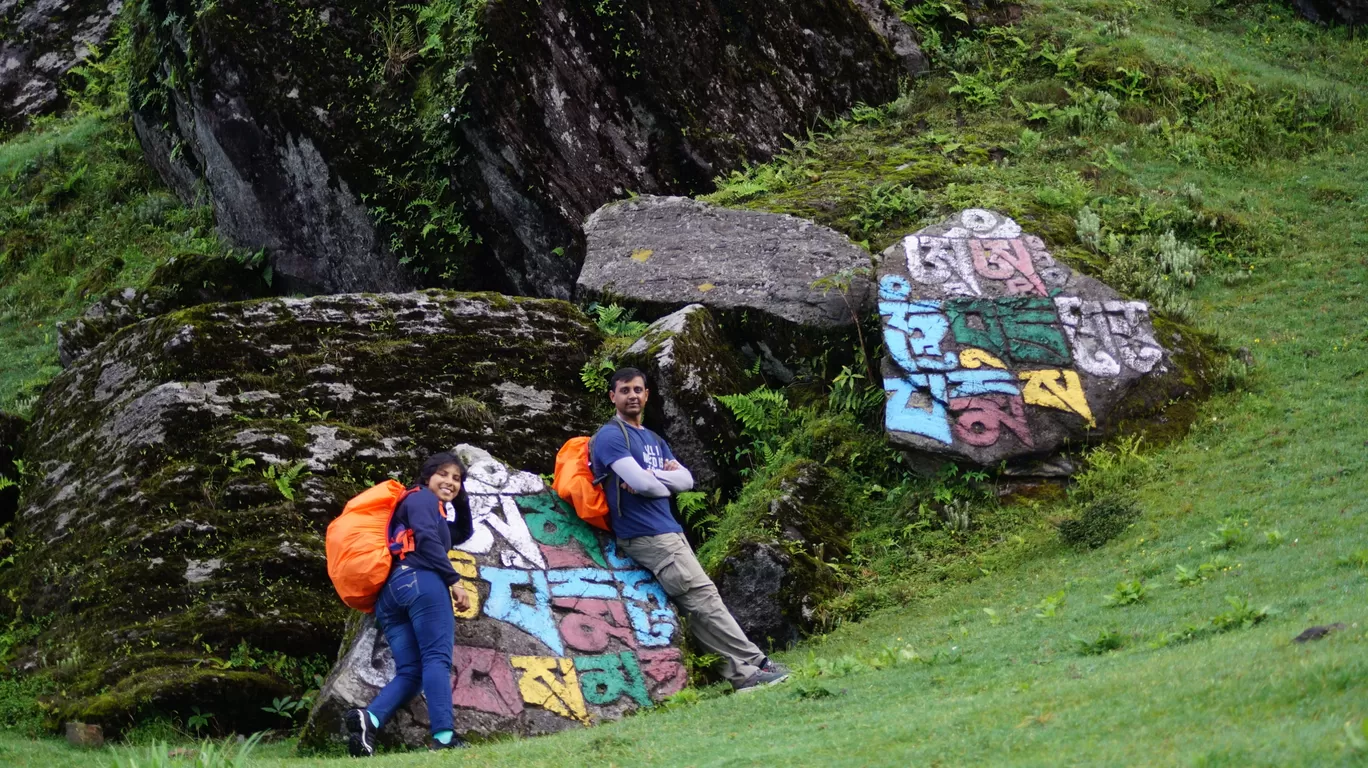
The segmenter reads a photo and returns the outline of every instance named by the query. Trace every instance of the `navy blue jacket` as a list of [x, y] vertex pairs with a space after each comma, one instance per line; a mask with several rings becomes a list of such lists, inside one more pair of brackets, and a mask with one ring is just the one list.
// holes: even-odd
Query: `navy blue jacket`
[[401, 526], [413, 530], [415, 549], [404, 557], [403, 564], [435, 572], [448, 587], [460, 580], [447, 555], [448, 550], [470, 538], [473, 533], [473, 522], [467, 499], [463, 493], [453, 503], [456, 512], [454, 521], [448, 522], [437, 495], [427, 488], [420, 488], [404, 498], [397, 508], [391, 520], [389, 534], [391, 541]]

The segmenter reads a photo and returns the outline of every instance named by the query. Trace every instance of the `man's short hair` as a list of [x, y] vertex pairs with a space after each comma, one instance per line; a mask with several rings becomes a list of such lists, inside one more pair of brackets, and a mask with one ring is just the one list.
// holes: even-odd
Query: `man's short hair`
[[638, 377], [642, 379], [645, 384], [649, 384], [646, 374], [642, 371], [633, 367], [626, 367], [616, 370], [609, 379], [609, 385], [610, 391], [615, 391], [618, 384], [624, 381], [630, 381]]

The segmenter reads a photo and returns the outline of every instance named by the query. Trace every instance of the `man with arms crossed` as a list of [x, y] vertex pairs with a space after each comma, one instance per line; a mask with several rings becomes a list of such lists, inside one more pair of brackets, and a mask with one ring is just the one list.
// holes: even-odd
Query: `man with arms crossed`
[[722, 656], [726, 663], [724, 675], [739, 693], [786, 680], [789, 672], [766, 657], [746, 636], [724, 604], [714, 584], [701, 567], [670, 510], [669, 495], [690, 490], [694, 482], [691, 472], [676, 461], [668, 444], [657, 434], [641, 425], [649, 395], [644, 374], [633, 367], [617, 370], [610, 379], [610, 399], [616, 410], [615, 419], [601, 427], [591, 444], [595, 476], [612, 475], [603, 484], [618, 549], [652, 572], [676, 605], [687, 615], [694, 638], [705, 648]]

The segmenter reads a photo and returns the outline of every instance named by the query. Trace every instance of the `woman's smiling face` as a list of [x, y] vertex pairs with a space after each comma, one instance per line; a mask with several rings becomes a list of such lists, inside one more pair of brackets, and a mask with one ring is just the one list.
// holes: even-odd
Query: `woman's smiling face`
[[442, 502], [450, 502], [459, 495], [463, 479], [460, 468], [454, 464], [446, 464], [433, 473], [427, 484], [427, 488], [437, 495]]

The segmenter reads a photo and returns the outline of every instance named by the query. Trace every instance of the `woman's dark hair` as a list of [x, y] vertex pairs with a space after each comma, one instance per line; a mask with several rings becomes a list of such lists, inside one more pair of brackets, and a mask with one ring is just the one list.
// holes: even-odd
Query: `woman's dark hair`
[[459, 469], [462, 480], [466, 477], [467, 469], [463, 462], [454, 453], [444, 452], [429, 455], [422, 463], [418, 475], [418, 486], [426, 487], [431, 478], [443, 467], [449, 465], [454, 465]]
[[431, 478], [444, 466], [454, 465], [459, 469], [462, 482], [461, 491], [452, 502], [458, 510], [469, 509], [469, 502], [464, 483], [468, 474], [466, 465], [455, 454], [448, 452], [440, 452], [429, 456], [422, 461], [418, 476], [418, 487], [426, 488]]

